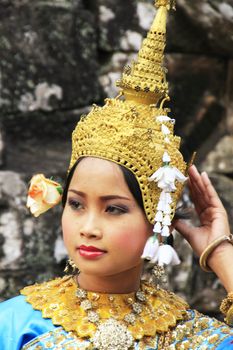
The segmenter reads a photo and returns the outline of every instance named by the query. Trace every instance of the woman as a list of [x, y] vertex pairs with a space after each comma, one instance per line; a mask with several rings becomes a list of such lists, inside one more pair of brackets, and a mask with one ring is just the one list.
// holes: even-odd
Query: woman
[[[70, 256], [81, 272], [74, 277], [53, 281], [43, 285], [30, 288], [24, 292], [29, 298], [27, 304], [23, 295], [2, 303], [0, 310], [1, 319], [0, 334], [1, 350], [26, 349], [86, 349], [90, 347], [89, 335], [93, 335], [93, 328], [88, 329], [87, 324], [96, 325], [91, 322], [80, 324], [80, 319], [86, 319], [88, 313], [98, 314], [101, 310], [101, 317], [108, 319], [115, 315], [109, 312], [108, 307], [127, 314], [130, 305], [118, 306], [119, 302], [128, 298], [134, 298], [135, 293], [140, 289], [140, 279], [142, 267], [141, 255], [146, 242], [152, 233], [152, 226], [148, 221], [142, 209], [127, 184], [121, 168], [112, 162], [97, 158], [88, 157], [81, 160], [74, 168], [73, 174], [68, 185], [62, 221], [64, 241]], [[168, 312], [168, 319], [159, 319], [156, 336], [133, 340], [135, 349], [198, 349], [207, 348], [228, 349], [232, 347], [233, 332], [221, 323], [188, 310], [185, 303], [172, 295], [157, 291], [156, 301], [163, 302], [167, 308], [172, 305], [176, 305], [172, 311], [175, 317]], [[211, 242], [220, 236], [220, 232], [230, 234], [226, 213], [206, 174], [200, 175], [193, 165], [189, 171], [190, 187], [195, 206], [200, 218], [202, 226], [198, 228], [190, 228], [181, 220], [177, 220], [174, 224], [185, 236], [199, 254]], [[228, 243], [222, 243], [213, 252], [208, 260], [208, 265], [218, 274], [227, 290], [233, 289], [230, 265], [232, 260], [233, 247]], [[110, 333], [115, 345], [111, 347], [108, 342], [106, 349], [128, 349], [124, 331], [120, 330], [125, 345], [117, 345], [114, 333]], [[104, 305], [102, 299], [108, 296], [118, 298], [115, 303]], [[92, 308], [87, 302], [93, 303], [93, 297], [98, 295], [100, 299], [99, 305]], [[171, 328], [163, 333], [158, 327]], [[158, 313], [165, 310], [160, 306], [155, 309]], [[83, 339], [77, 337], [77, 333], [86, 335]], [[85, 291], [89, 291], [89, 300], [85, 295]], [[150, 300], [141, 303], [147, 306]], [[183, 333], [177, 337], [182, 328]], [[61, 315], [64, 310], [67, 314]], [[80, 316], [81, 305], [83, 309]]]
[[[62, 219], [63, 237], [73, 266], [81, 271], [73, 275], [24, 288], [19, 296], [0, 305], [0, 348], [4, 350], [33, 349], [90, 349], [103, 350], [160, 349], [228, 349], [232, 347], [233, 331], [227, 325], [190, 310], [186, 302], [173, 294], [141, 281], [143, 259], [149, 260], [151, 265], [175, 264], [179, 262], [177, 254], [169, 244], [171, 225], [177, 203], [188, 171], [190, 189], [201, 224], [200, 228], [190, 228], [181, 220], [173, 221], [173, 226], [183, 234], [201, 258], [201, 266], [205, 269], [211, 269], [218, 275], [228, 292], [233, 291], [233, 278], [231, 270], [233, 247], [226, 213], [205, 172], [200, 175], [194, 166], [187, 167], [179, 150], [180, 139], [173, 135], [174, 120], [168, 117], [163, 105], [168, 98], [168, 89], [162, 64], [167, 7], [171, 4], [169, 0], [157, 0], [158, 10], [156, 18], [139, 54], [138, 60], [131, 69], [127, 69], [118, 85], [122, 88], [121, 96], [107, 101], [103, 108], [95, 106], [88, 116], [81, 119], [73, 134], [72, 156], [66, 188], [63, 193], [64, 209]], [[36, 217], [60, 200], [60, 186], [40, 175], [33, 178], [29, 192], [28, 205]], [[231, 292], [221, 306], [230, 325], [233, 299]]]

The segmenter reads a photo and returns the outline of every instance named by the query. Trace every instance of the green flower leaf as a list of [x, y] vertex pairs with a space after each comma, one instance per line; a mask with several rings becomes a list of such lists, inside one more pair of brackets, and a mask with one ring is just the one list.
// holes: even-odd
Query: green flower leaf
[[57, 190], [60, 195], [62, 195], [63, 191], [62, 187], [60, 186], [56, 187]]

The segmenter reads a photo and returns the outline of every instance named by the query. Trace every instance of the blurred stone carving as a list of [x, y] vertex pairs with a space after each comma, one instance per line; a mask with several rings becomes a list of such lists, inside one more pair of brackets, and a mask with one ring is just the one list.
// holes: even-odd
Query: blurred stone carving
[[233, 174], [233, 135], [227, 135], [223, 137], [222, 137], [216, 145], [212, 151], [210, 151], [202, 165], [202, 168], [209, 172], [215, 172], [224, 174], [229, 175]]
[[53, 85], [49, 86], [47, 82], [46, 82], [38, 84], [35, 88], [35, 96], [34, 96], [30, 93], [26, 93], [25, 95], [21, 96], [21, 99], [19, 103], [19, 110], [23, 112], [34, 111], [40, 109], [46, 111], [50, 111], [54, 108], [50, 105], [50, 98], [54, 97], [58, 99], [59, 100], [61, 100], [63, 96], [62, 88], [56, 85]]

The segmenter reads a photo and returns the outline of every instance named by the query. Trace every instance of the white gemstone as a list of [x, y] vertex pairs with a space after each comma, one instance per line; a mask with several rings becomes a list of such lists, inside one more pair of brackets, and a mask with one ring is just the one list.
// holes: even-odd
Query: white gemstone
[[130, 324], [134, 324], [136, 320], [136, 316], [132, 313], [128, 314], [124, 317], [125, 322], [129, 323]]
[[139, 290], [139, 291], [136, 292], [136, 296], [138, 300], [142, 301], [142, 302], [146, 300], [146, 296], [144, 292]]
[[109, 320], [101, 324], [98, 328], [92, 340], [91, 340], [95, 348], [99, 350], [128, 350], [132, 347], [134, 340], [131, 334], [128, 330], [126, 326], [119, 322], [113, 319], [109, 319]]
[[133, 303], [132, 307], [134, 312], [138, 314], [140, 314], [142, 311], [142, 307], [140, 303]]
[[83, 299], [85, 299], [87, 296], [87, 292], [86, 291], [81, 289], [77, 289], [76, 294], [77, 297]]
[[99, 321], [99, 316], [96, 312], [92, 311], [89, 311], [88, 314], [88, 320], [93, 323], [95, 323]]
[[86, 311], [91, 309], [92, 308], [92, 304], [89, 300], [85, 300], [81, 302], [80, 306]]

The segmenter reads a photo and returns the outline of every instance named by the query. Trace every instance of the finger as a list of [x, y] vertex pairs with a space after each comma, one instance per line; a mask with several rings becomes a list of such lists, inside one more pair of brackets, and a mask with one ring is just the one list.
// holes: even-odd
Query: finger
[[191, 196], [194, 202], [201, 204], [201, 203], [206, 204], [205, 202], [206, 202], [205, 198], [203, 194], [200, 190], [198, 186], [195, 182], [190, 179], [188, 183], [189, 188]]
[[201, 174], [198, 171], [194, 165], [190, 171], [190, 178], [191, 192], [192, 198], [194, 202], [195, 208], [197, 211], [199, 215], [207, 208], [214, 205], [214, 207], [223, 208], [223, 206], [211, 182], [208, 177], [208, 176], [205, 172]]
[[202, 225], [207, 225], [211, 223], [215, 218], [216, 220], [216, 215], [222, 215], [226, 216], [226, 212], [223, 206], [218, 203], [213, 204], [210, 199], [208, 201], [203, 198], [200, 196], [195, 194], [195, 191], [192, 190], [191, 196], [195, 207], [195, 209], [199, 217], [199, 219]]
[[209, 178], [208, 174], [205, 172], [204, 171], [201, 175], [202, 178], [206, 188], [206, 191], [208, 194], [209, 199], [211, 204], [216, 207], [223, 208], [224, 208], [223, 204], [218, 195], [218, 194], [213, 186], [211, 181]]
[[200, 191], [195, 183], [190, 180], [188, 186], [189, 184], [190, 195], [196, 210], [199, 215], [203, 210], [205, 210], [208, 205], [208, 201], [206, 201], [205, 197], [201, 191], [200, 193]]
[[204, 185], [203, 180], [200, 173], [198, 171], [195, 165], [192, 165], [190, 168], [188, 174], [189, 172], [189, 177], [191, 182], [196, 184], [196, 185], [200, 192], [204, 191]]
[[192, 193], [190, 193], [190, 197], [194, 206], [194, 208], [195, 210], [199, 217], [203, 211], [204, 211], [206, 206], [204, 202], [202, 201], [201, 203], [201, 200], [196, 198]]
[[207, 194], [206, 193], [206, 188], [203, 177], [202, 177], [195, 166], [192, 166], [190, 169], [190, 181], [192, 185], [192, 187], [195, 191], [194, 195], [196, 195], [196, 194], [200, 196], [202, 200], [208, 201], [209, 199]]
[[198, 171], [196, 166], [194, 165], [193, 165], [189, 168], [188, 173], [189, 177], [195, 179], [197, 179], [199, 176], [200, 175]]
[[203, 198], [205, 194], [205, 186], [202, 178], [200, 174], [195, 166], [193, 166], [190, 168], [189, 175], [189, 181], [192, 187], [193, 195], [197, 196], [198, 194], [203, 200]]

